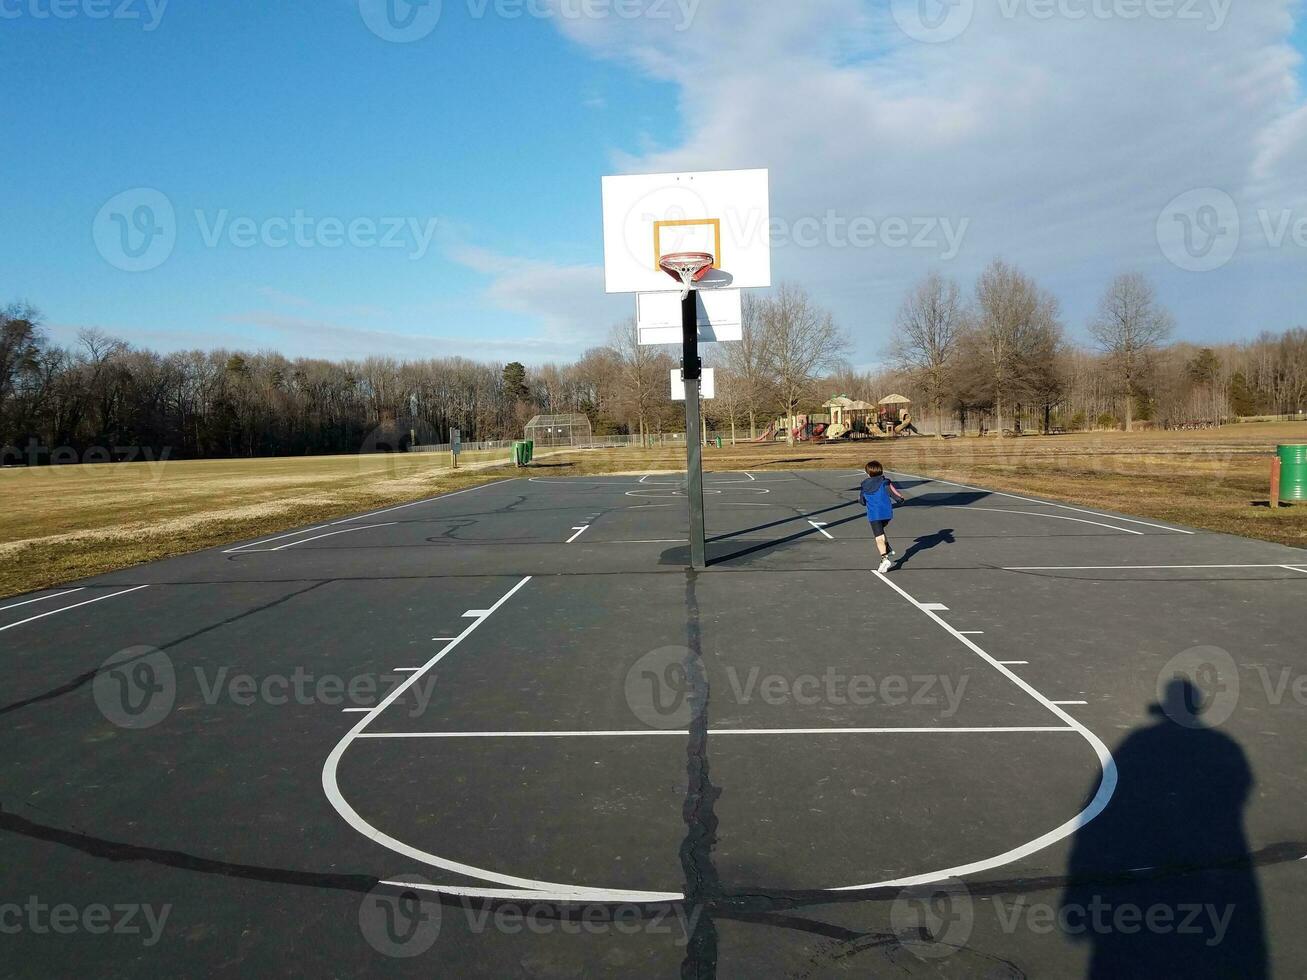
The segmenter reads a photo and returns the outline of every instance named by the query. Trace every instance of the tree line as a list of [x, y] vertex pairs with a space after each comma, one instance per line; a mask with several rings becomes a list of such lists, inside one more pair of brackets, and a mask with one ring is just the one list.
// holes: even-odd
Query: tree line
[[[683, 430], [683, 407], [670, 400], [669, 373], [679, 362], [676, 348], [641, 346], [633, 319], [614, 326], [607, 340], [572, 362], [528, 366], [446, 358], [411, 360], [382, 357], [338, 361], [229, 349], [158, 354], [91, 329], [69, 347], [51, 343], [37, 308], [16, 302], [0, 310], [0, 445], [6, 465], [126, 458], [143, 449], [177, 458], [357, 453], [445, 442], [455, 426], [466, 440], [518, 439], [534, 414], [586, 414], [596, 435], [625, 434], [636, 438]], [[1127, 272], [1110, 283], [1087, 330], [1091, 345], [1071, 344], [1055, 297], [1021, 270], [996, 260], [968, 290], [935, 272], [910, 288], [897, 314], [881, 371], [857, 371], [848, 364], [851, 335], [801, 287], [785, 284], [769, 295], [746, 294], [742, 342], [712, 346], [706, 360], [716, 371], [717, 397], [705, 405], [705, 417], [717, 432], [755, 437], [777, 420], [821, 411], [821, 404], [838, 393], [873, 402], [892, 392], [907, 395], [929, 430], [1001, 432], [1214, 422], [1238, 416], [1289, 414], [1307, 407], [1307, 330], [1301, 327], [1243, 342], [1202, 347], [1172, 340], [1173, 320], [1144, 276]]]

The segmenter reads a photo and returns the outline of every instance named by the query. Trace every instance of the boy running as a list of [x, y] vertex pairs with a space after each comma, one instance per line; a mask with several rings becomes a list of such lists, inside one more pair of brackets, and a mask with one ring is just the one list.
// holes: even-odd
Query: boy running
[[865, 467], [867, 479], [862, 482], [860, 490], [860, 502], [867, 508], [867, 516], [872, 528], [878, 552], [881, 560], [877, 572], [883, 573], [889, 570], [898, 556], [886, 539], [886, 525], [893, 519], [893, 501], [904, 502], [905, 498], [885, 475], [882, 463], [874, 460], [867, 463]]

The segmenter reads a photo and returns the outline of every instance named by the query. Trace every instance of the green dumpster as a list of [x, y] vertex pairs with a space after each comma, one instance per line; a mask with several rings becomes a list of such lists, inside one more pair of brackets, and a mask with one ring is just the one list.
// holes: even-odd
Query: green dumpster
[[1280, 499], [1286, 501], [1307, 501], [1307, 445], [1279, 445], [1278, 454], [1281, 466], [1280, 485]]

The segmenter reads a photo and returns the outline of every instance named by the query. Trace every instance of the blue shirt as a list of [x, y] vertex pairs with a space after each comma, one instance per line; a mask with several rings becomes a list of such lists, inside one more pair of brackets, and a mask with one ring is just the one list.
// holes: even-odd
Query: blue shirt
[[860, 490], [860, 500], [866, 507], [868, 521], [890, 521], [893, 517], [893, 506], [889, 489], [890, 483], [888, 479], [882, 476], [868, 478], [862, 482]]

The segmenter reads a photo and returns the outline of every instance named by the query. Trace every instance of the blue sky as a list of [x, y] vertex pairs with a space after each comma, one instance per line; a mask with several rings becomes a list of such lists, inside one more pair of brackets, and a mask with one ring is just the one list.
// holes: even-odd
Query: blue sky
[[[291, 355], [477, 356], [535, 361], [574, 356], [628, 312], [628, 300], [602, 295], [599, 177], [607, 172], [771, 166], [774, 212], [784, 220], [827, 213], [967, 222], [961, 251], [778, 247], [777, 276], [805, 283], [855, 336], [855, 363], [879, 359], [901, 294], [926, 268], [937, 267], [966, 284], [996, 254], [1025, 266], [1061, 297], [1069, 328], [1077, 336], [1111, 273], [1137, 267], [1153, 276], [1187, 338], [1218, 341], [1305, 322], [1307, 251], [1291, 236], [1268, 248], [1258, 214], [1307, 220], [1307, 121], [1298, 87], [1305, 34], [1290, 0], [1239, 7], [1208, 23], [995, 17], [979, 5], [958, 38], [922, 44], [879, 4], [834, 0], [795, 5], [689, 0], [663, 18], [563, 17], [560, 0], [537, 0], [536, 15], [511, 16], [513, 0], [445, 0], [431, 32], [409, 44], [385, 40], [370, 28], [357, 0], [163, 4], [156, 26], [147, 0], [111, 0], [138, 19], [91, 17], [98, 0], [68, 0], [68, 18], [47, 17], [53, 0], [0, 0], [0, 46], [7, 82], [0, 114], [8, 148], [0, 190], [0, 300], [24, 298], [41, 307], [59, 341], [91, 325], [145, 347], [270, 347]], [[1243, 219], [1243, 240], [1231, 262], [1208, 272], [1187, 271], [1168, 261], [1155, 230], [1176, 195], [1208, 187], [1228, 192]], [[136, 187], [163, 195], [175, 214], [176, 246], [155, 269], [125, 272], [101, 207]], [[378, 222], [378, 236], [400, 221], [397, 247], [236, 244], [233, 221], [291, 221], [297, 213], [310, 221]]]

